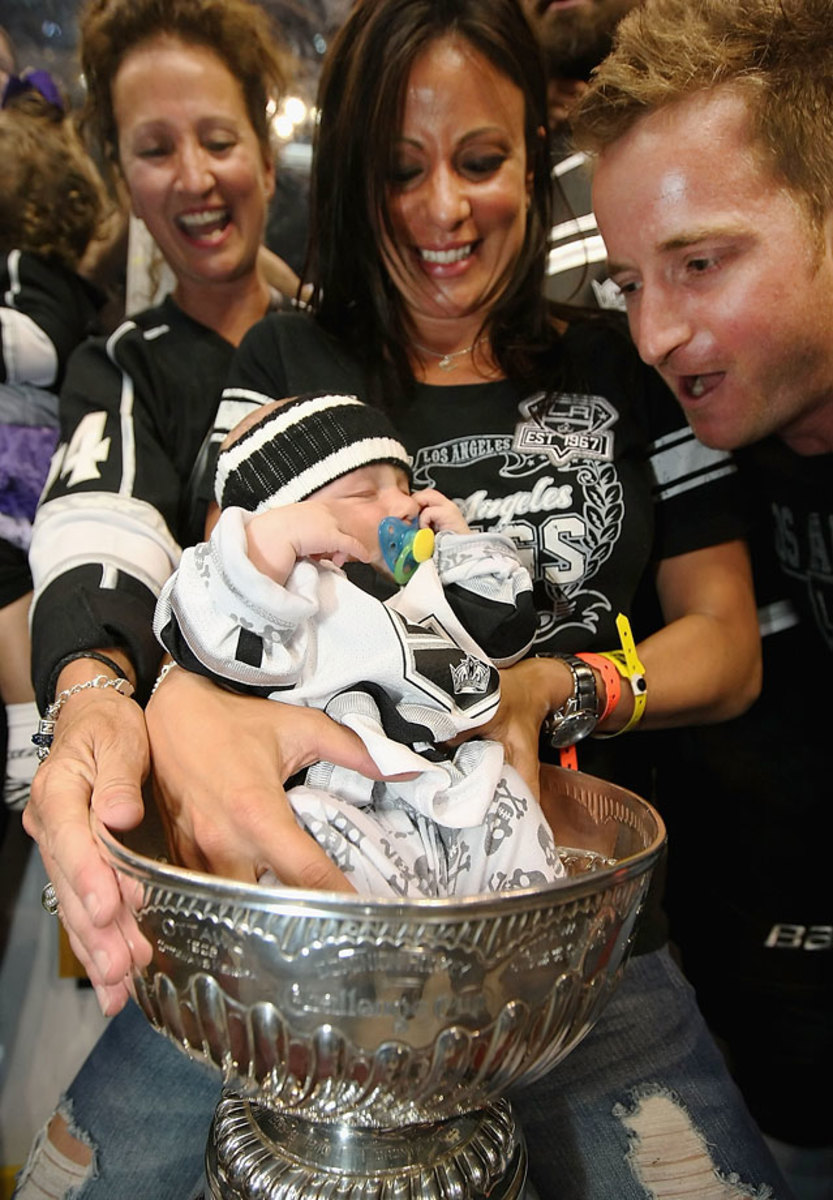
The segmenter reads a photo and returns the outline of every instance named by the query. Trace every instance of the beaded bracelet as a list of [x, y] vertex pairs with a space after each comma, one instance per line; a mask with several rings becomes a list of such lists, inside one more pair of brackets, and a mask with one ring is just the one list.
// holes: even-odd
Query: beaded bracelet
[[32, 742], [37, 748], [37, 758], [42, 763], [48, 757], [54, 737], [54, 731], [57, 718], [63, 707], [72, 696], [89, 689], [113, 688], [120, 694], [129, 698], [133, 695], [134, 689], [133, 684], [126, 678], [111, 678], [102, 674], [91, 679], [74, 685], [60, 692], [52, 704], [47, 707], [44, 717], [39, 720], [37, 732], [32, 736]]

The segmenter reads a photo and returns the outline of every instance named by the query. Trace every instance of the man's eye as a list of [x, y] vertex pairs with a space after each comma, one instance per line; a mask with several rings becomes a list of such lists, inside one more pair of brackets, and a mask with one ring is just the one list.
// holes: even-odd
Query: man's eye
[[620, 282], [614, 280], [615, 285], [623, 296], [627, 297], [636, 293], [640, 290], [641, 284], [635, 280]]
[[716, 265], [717, 261], [714, 257], [708, 257], [702, 256], [688, 260], [688, 269], [694, 273], [703, 273]]

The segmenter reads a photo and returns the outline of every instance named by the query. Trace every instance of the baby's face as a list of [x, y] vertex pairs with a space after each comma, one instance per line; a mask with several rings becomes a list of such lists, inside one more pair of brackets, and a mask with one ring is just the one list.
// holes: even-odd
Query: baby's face
[[407, 476], [402, 469], [391, 464], [377, 463], [353, 471], [318, 490], [314, 497], [316, 501], [325, 503], [335, 516], [343, 530], [360, 540], [371, 555], [372, 564], [388, 573], [383, 561], [379, 541], [379, 524], [387, 517], [393, 516], [408, 521], [419, 515], [419, 505], [410, 493]]

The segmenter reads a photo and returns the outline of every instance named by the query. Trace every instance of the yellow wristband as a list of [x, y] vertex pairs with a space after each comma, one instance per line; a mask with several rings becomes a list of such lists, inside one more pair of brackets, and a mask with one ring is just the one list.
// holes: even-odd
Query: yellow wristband
[[628, 681], [633, 695], [633, 711], [628, 721], [621, 729], [609, 734], [596, 736], [617, 736], [633, 729], [641, 720], [644, 714], [647, 702], [647, 685], [644, 672], [644, 667], [638, 656], [630, 624], [626, 616], [621, 613], [617, 616], [616, 625], [620, 639], [621, 649], [609, 652], [605, 652], [603, 656], [613, 662], [622, 677]]

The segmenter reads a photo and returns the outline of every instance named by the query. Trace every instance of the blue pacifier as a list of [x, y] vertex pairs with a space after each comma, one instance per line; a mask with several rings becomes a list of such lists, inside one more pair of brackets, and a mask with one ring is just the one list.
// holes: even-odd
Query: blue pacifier
[[404, 585], [410, 578], [418, 564], [431, 558], [434, 548], [434, 533], [429, 527], [419, 528], [417, 517], [411, 523], [394, 517], [388, 517], [381, 522], [379, 528], [379, 540], [384, 560], [398, 584]]

